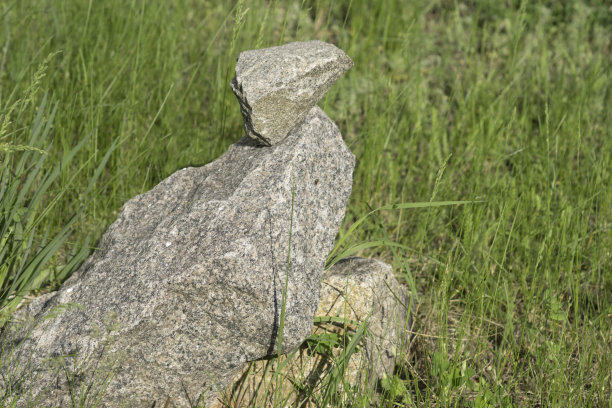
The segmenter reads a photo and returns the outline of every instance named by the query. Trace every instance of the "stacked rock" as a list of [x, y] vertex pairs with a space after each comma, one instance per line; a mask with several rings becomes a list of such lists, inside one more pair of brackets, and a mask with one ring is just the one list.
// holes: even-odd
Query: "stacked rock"
[[[320, 303], [321, 280], [325, 270], [325, 262], [343, 218], [351, 187], [355, 160], [333, 121], [316, 105], [333, 83], [353, 65], [349, 57], [336, 47], [316, 40], [240, 53], [231, 85], [240, 103], [246, 135], [219, 158], [203, 167], [178, 170], [151, 190], [128, 201], [100, 241], [98, 248], [58, 291], [41, 296], [20, 312], [23, 325], [13, 324], [1, 332], [2, 354], [0, 358], [0, 390], [25, 390], [21, 393], [11, 392], [5, 401], [10, 406], [69, 406], [76, 400], [89, 397], [98, 407], [163, 407], [193, 406], [198, 400], [212, 406], [249, 362], [279, 353], [279, 337], [282, 332], [282, 354], [297, 349], [312, 332], [314, 314], [321, 305], [338, 304], [338, 295], [328, 292]], [[383, 354], [374, 353], [375, 347], [367, 342], [362, 360], [376, 376], [392, 371], [391, 355], [401, 348], [391, 341], [406, 316], [381, 300], [391, 300], [385, 288], [395, 288], [395, 296], [405, 300], [407, 295], [381, 263], [351, 261], [337, 266], [330, 277], [338, 288], [347, 278], [361, 302], [343, 295], [355, 310], [374, 308], [376, 324], [370, 325], [382, 344]], [[346, 265], [354, 265], [356, 274], [349, 278]], [[359, 319], [365, 312], [347, 316]], [[243, 397], [253, 402], [254, 396]]]
[[[334, 81], [351, 65], [350, 59], [336, 47], [319, 42], [307, 42], [240, 54], [234, 88], [239, 90], [248, 136], [231, 146], [224, 155], [204, 167], [179, 170], [151, 190], [128, 201], [101, 240], [96, 251], [58, 290], [34, 300], [22, 315], [28, 314], [37, 325], [13, 326], [3, 332], [2, 345], [12, 345], [15, 351], [0, 360], [8, 376], [0, 377], [0, 389], [27, 389], [26, 395], [11, 394], [16, 406], [68, 406], [81, 392], [93, 397], [101, 407], [136, 406], [189, 406], [201, 397], [209, 406], [247, 362], [277, 353], [280, 328], [283, 323], [282, 352], [297, 348], [311, 332], [325, 262], [343, 218], [351, 187], [355, 158], [345, 144], [336, 125], [315, 104]], [[51, 319], [43, 319], [64, 304], [80, 304]], [[249, 137], [273, 146], [260, 149]], [[265, 82], [254, 80], [257, 75], [265, 75]]]
[[246, 135], [262, 145], [271, 146], [283, 140], [294, 127], [305, 119], [308, 113], [330, 88], [353, 64], [352, 60], [341, 50], [333, 45], [319, 41], [309, 41], [292, 43], [281, 46], [258, 50], [247, 51], [240, 53], [236, 65], [236, 76], [231, 82], [231, 87], [240, 102], [241, 112], [243, 116]]

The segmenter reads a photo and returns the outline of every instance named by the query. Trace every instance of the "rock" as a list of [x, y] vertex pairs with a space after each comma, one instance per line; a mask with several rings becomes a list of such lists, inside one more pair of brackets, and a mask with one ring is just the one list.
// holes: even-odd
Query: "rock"
[[[37, 378], [23, 384], [31, 391], [16, 404], [21, 407], [39, 397], [38, 403], [68, 406], [70, 387], [95, 398], [109, 380], [98, 407], [137, 407], [190, 406], [201, 397], [209, 405], [248, 361], [276, 353], [285, 283], [288, 276], [282, 352], [297, 348], [311, 332], [325, 262], [342, 219], [351, 189], [354, 160], [334, 123], [316, 106], [282, 143], [263, 149], [244, 137], [215, 161], [203, 167], [179, 170], [148, 192], [129, 200], [102, 238], [98, 249], [56, 293], [35, 300], [28, 308], [39, 323], [5, 364], [24, 370], [13, 378], [33, 370]], [[42, 320], [55, 306], [68, 303], [77, 304], [53, 319]], [[24, 332], [9, 328], [4, 337], [16, 341]], [[0, 389], [8, 387], [6, 380], [0, 379]]]
[[[367, 319], [366, 325], [367, 331], [360, 349], [351, 355], [343, 375], [344, 384], [361, 388], [360, 395], [365, 395], [366, 391], [373, 391], [377, 380], [393, 373], [396, 362], [407, 355], [410, 337], [411, 317], [409, 310], [410, 294], [394, 277], [390, 266], [377, 260], [357, 258], [348, 258], [332, 266], [323, 280], [321, 298], [316, 315], [319, 321], [329, 317], [339, 317], [361, 324]], [[314, 340], [317, 336], [321, 339], [330, 339], [330, 334], [336, 334], [342, 343], [345, 334], [350, 334], [345, 343], [356, 333], [358, 326], [352, 323], [345, 324], [320, 322], [314, 329], [310, 340], [292, 355], [274, 359], [256, 360], [240, 374], [233, 385], [219, 399], [226, 404], [218, 403], [217, 407], [226, 406], [236, 407], [247, 406], [317, 406], [314, 401], [305, 401], [311, 392], [322, 394], [321, 389], [326, 375], [337, 365], [334, 360], [339, 361], [345, 347], [328, 348]], [[281, 391], [277, 395], [275, 374], [276, 370], [282, 379]], [[283, 368], [278, 371], [279, 361]], [[339, 392], [343, 389], [341, 382]]]
[[352, 60], [341, 50], [333, 45], [318, 41], [291, 43], [281, 46], [242, 52], [237, 59], [235, 76], [230, 85], [240, 103], [246, 135], [260, 144], [268, 146], [278, 143], [286, 137], [290, 130], [303, 120], [312, 107], [320, 100], [338, 78], [344, 74], [353, 64]]

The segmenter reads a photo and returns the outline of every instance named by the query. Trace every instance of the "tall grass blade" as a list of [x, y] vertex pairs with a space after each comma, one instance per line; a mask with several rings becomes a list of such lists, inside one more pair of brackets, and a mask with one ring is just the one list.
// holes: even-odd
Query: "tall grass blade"
[[[293, 179], [293, 183], [291, 195], [291, 208], [290, 223], [286, 267], [286, 271], [283, 291], [282, 294], [281, 311], [280, 315], [277, 342], [277, 358], [280, 360], [282, 353], [282, 346], [284, 331], [285, 317], [288, 285], [291, 266], [291, 249], [293, 225], [294, 208], [295, 188], [295, 182]], [[279, 370], [275, 371], [275, 378], [277, 383], [276, 390], [276, 398], [280, 398], [282, 388], [279, 381], [280, 381]]]
[[[327, 262], [330, 267], [334, 262], [330, 264], [331, 260], [350, 235], [365, 221], [373, 214], [380, 211], [391, 210], [438, 207], [479, 203], [484, 201], [474, 200], [471, 201], [452, 201], [430, 202], [408, 203], [403, 203], [386, 205], [375, 209], [369, 212], [356, 221], [342, 237], [338, 242], [328, 257]], [[341, 258], [336, 260], [343, 259]]]

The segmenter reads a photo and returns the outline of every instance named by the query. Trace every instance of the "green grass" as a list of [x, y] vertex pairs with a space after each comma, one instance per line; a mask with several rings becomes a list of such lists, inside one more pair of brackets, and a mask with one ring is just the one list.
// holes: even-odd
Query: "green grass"
[[[48, 174], [89, 134], [88, 138], [53, 181], [39, 208], [51, 206], [31, 240], [36, 249], [74, 220], [70, 236], [40, 271], [66, 264], [71, 250], [88, 236], [99, 237], [127, 199], [145, 191], [179, 168], [211, 162], [242, 135], [240, 109], [228, 86], [238, 51], [299, 40], [319, 39], [335, 43], [352, 57], [356, 65], [331, 89], [320, 104], [337, 124], [357, 159], [353, 192], [338, 240], [343, 239], [352, 224], [374, 208], [399, 203], [450, 201], [483, 201], [469, 205], [381, 210], [364, 220], [345, 242], [346, 249], [360, 242], [381, 242], [358, 253], [391, 262], [400, 278], [416, 288], [415, 323], [411, 352], [394, 378], [382, 386], [384, 406], [610, 406], [612, 383], [612, 62], [612, 10], [606, 2], [593, 0], [543, 1], [350, 1], [329, 3], [322, 1], [247, 1], [238, 6], [191, 0], [157, 1], [34, 1], [8, 0], [0, 4], [0, 118], [4, 117], [19, 98], [25, 97], [40, 64], [51, 54], [46, 74], [37, 86], [48, 95], [47, 106], [57, 106], [41, 172]], [[19, 117], [14, 110], [0, 144], [26, 147], [35, 109]], [[37, 152], [1, 151], [2, 163]], [[82, 197], [98, 174], [91, 201]], [[96, 171], [116, 142], [102, 172]]]

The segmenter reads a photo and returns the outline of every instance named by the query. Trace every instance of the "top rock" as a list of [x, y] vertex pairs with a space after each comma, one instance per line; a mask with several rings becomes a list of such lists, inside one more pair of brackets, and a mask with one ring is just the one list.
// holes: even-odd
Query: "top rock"
[[246, 135], [260, 144], [270, 146], [281, 142], [293, 128], [304, 119], [310, 110], [323, 96], [338, 78], [354, 65], [352, 60], [341, 50], [333, 45], [319, 41], [291, 43], [281, 46], [243, 52], [237, 57], [236, 74], [230, 85], [240, 103]]

